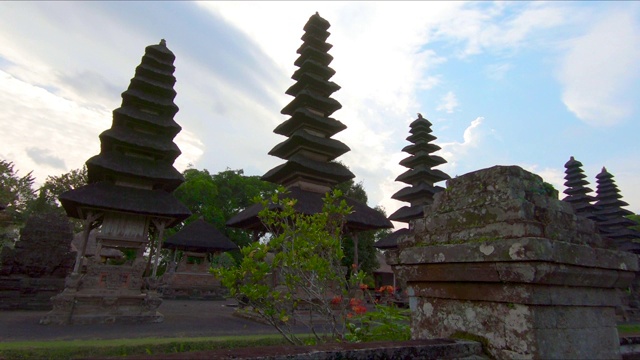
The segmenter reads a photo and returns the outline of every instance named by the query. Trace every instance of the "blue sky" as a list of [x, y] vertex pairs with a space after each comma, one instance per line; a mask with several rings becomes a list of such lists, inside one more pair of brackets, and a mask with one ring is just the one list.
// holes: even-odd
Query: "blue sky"
[[383, 205], [389, 214], [404, 204], [389, 198], [404, 185], [393, 180], [406, 169], [399, 165], [411, 122], [419, 111], [434, 124], [433, 131], [447, 164], [438, 168], [453, 176], [496, 165], [518, 165], [538, 174], [562, 192], [565, 163], [571, 155], [582, 162], [592, 189], [596, 189], [595, 175], [605, 166], [612, 173], [631, 211], [640, 212], [639, 120], [640, 100], [640, 2], [174, 2], [0, 2], [0, 126], [0, 157], [14, 162], [22, 175], [33, 170], [38, 182], [81, 166], [90, 157], [99, 152], [99, 133], [110, 127], [112, 110], [117, 108], [146, 46], [164, 39], [176, 56], [177, 122], [184, 128], [175, 140], [183, 152], [175, 166], [182, 171], [189, 163], [214, 173], [227, 169], [244, 169], [247, 175], [261, 175], [284, 161], [266, 154], [284, 138], [271, 132], [286, 119], [279, 111], [292, 99], [283, 93], [290, 85], [304, 24], [316, 10], [330, 22], [333, 80], [343, 88], [333, 95], [344, 107], [333, 115], [349, 127], [335, 136], [352, 149], [340, 158], [364, 184], [372, 206]]

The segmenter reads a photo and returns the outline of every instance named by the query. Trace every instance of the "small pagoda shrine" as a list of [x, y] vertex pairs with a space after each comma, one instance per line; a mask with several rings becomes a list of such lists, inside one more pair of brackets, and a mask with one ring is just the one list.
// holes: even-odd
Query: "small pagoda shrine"
[[599, 230], [603, 237], [611, 239], [618, 250], [625, 250], [640, 254], [640, 244], [633, 241], [635, 239], [640, 239], [640, 232], [629, 228], [638, 224], [633, 221], [624, 217], [634, 213], [621, 207], [629, 205], [623, 201], [618, 188], [613, 179], [613, 175], [611, 174], [603, 167], [601, 172], [596, 176], [597, 182], [597, 193], [595, 206], [595, 220]]
[[[223, 299], [225, 290], [218, 279], [209, 272], [211, 265], [211, 257], [223, 252], [237, 250], [238, 246], [212, 225], [200, 218], [187, 225], [180, 231], [165, 240], [163, 247], [173, 251], [173, 260], [166, 272], [162, 275], [160, 288], [163, 298], [208, 299]], [[176, 255], [179, 250], [183, 253], [176, 269]]]
[[424, 217], [424, 206], [433, 203], [433, 195], [445, 188], [438, 186], [434, 186], [435, 183], [449, 179], [449, 176], [440, 170], [431, 168], [447, 162], [442, 157], [431, 154], [442, 148], [430, 142], [437, 139], [431, 132], [431, 123], [419, 113], [418, 118], [410, 124], [410, 135], [405, 139], [412, 143], [401, 150], [411, 155], [398, 163], [410, 169], [400, 175], [395, 179], [410, 185], [395, 193], [391, 198], [405, 202], [409, 202], [411, 206], [403, 206], [388, 217], [391, 221], [407, 222]]
[[[162, 300], [153, 292], [143, 292], [143, 273], [149, 265], [143, 255], [152, 235], [161, 239], [164, 229], [176, 225], [190, 215], [190, 211], [172, 195], [172, 191], [185, 180], [173, 166], [173, 162], [181, 153], [173, 140], [182, 128], [173, 119], [179, 108], [173, 102], [175, 97], [174, 56], [163, 39], [159, 44], [147, 47], [128, 89], [122, 95], [122, 106], [113, 111], [112, 127], [100, 134], [101, 152], [86, 162], [88, 173], [88, 185], [63, 193], [59, 198], [68, 216], [84, 220], [83, 238], [72, 273], [67, 279], [64, 291], [52, 298], [53, 310], [40, 321], [44, 324], [111, 323], [116, 322], [160, 322], [164, 318], [157, 310]], [[91, 229], [98, 229], [95, 254], [101, 254], [103, 248], [115, 248], [128, 254], [128, 260], [121, 264], [110, 263], [99, 256], [85, 257]], [[86, 262], [86, 270], [80, 266]]]
[[[413, 220], [425, 217], [424, 208], [433, 202], [433, 196], [445, 188], [433, 184], [450, 178], [447, 174], [432, 167], [447, 163], [444, 158], [431, 154], [442, 149], [431, 142], [437, 139], [432, 133], [431, 128], [432, 124], [418, 112], [417, 117], [410, 125], [410, 135], [405, 139], [411, 143], [401, 150], [411, 155], [398, 163], [410, 169], [400, 175], [395, 179], [409, 185], [392, 195], [393, 199], [410, 203], [410, 205], [402, 207], [389, 216], [390, 220], [409, 223]], [[389, 236], [378, 241], [374, 246], [380, 249], [394, 249], [400, 237], [410, 234], [409, 230], [400, 229]]]
[[[329, 116], [342, 107], [340, 103], [330, 96], [341, 87], [329, 80], [336, 72], [328, 66], [334, 58], [327, 52], [333, 46], [326, 41], [330, 34], [328, 30], [331, 24], [316, 13], [310, 17], [304, 28], [303, 43], [297, 51], [299, 56], [294, 64], [300, 68], [291, 77], [297, 82], [285, 92], [295, 98], [282, 109], [281, 113], [290, 117], [273, 131], [288, 138], [274, 147], [268, 154], [287, 160], [284, 164], [275, 167], [263, 175], [262, 179], [286, 187], [289, 192], [286, 196], [297, 200], [295, 208], [299, 213], [312, 214], [322, 211], [323, 196], [336, 185], [354, 178], [354, 174], [342, 164], [334, 160], [350, 150], [348, 146], [331, 136], [347, 128], [344, 124]], [[394, 227], [390, 221], [373, 209], [352, 199], [346, 198], [347, 204], [353, 207], [353, 212], [347, 216], [346, 230], [354, 234], [360, 231]], [[255, 240], [264, 228], [258, 216], [259, 211], [263, 209], [261, 204], [255, 204], [229, 220], [226, 226], [253, 230]]]
[[576, 213], [576, 214], [592, 219], [594, 209], [592, 204], [595, 200], [595, 198], [589, 194], [594, 190], [588, 187], [589, 183], [585, 178], [582, 168], [583, 164], [572, 156], [564, 166], [566, 170], [564, 179], [566, 180], [564, 184], [567, 188], [562, 192], [567, 195], [567, 196], [561, 200], [570, 203]]

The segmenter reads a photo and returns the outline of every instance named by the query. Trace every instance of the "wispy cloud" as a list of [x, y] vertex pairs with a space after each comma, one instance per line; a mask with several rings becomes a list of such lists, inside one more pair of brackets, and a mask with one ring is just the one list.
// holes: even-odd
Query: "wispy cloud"
[[53, 168], [65, 171], [65, 163], [63, 159], [50, 153], [50, 150], [36, 147], [28, 147], [26, 151], [27, 156], [33, 160], [36, 164], [41, 165], [49, 166]]
[[456, 108], [460, 105], [456, 96], [453, 92], [454, 91], [449, 91], [447, 94], [442, 97], [441, 102], [437, 107], [436, 110], [439, 111], [444, 111], [449, 114], [453, 113]]
[[485, 67], [485, 72], [488, 78], [495, 81], [500, 81], [504, 80], [508, 72], [513, 69], [513, 65], [509, 63], [499, 63], [495, 64], [492, 64]]
[[599, 16], [599, 18], [585, 34], [568, 42], [568, 48], [561, 61], [558, 77], [563, 87], [562, 99], [567, 108], [580, 119], [591, 125], [613, 125], [630, 115], [637, 106], [637, 95], [630, 88], [640, 77], [640, 20], [638, 6], [628, 6], [624, 9], [620, 8]]

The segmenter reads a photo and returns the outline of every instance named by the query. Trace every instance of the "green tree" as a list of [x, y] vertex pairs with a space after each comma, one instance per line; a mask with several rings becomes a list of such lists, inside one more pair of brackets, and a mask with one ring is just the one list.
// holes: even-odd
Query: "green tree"
[[[295, 200], [286, 198], [286, 193], [280, 196], [276, 194], [263, 202], [263, 209], [258, 215], [272, 236], [265, 241], [252, 243], [242, 248], [243, 257], [238, 267], [216, 268], [215, 273], [235, 297], [246, 306], [243, 311], [250, 311], [273, 326], [291, 343], [295, 345], [312, 342], [338, 341], [407, 340], [410, 336], [407, 312], [391, 306], [376, 304], [374, 313], [369, 313], [364, 301], [367, 295], [361, 286], [365, 273], [361, 270], [347, 277], [347, 269], [343, 264], [344, 253], [342, 241], [346, 217], [351, 211], [342, 197], [339, 189], [325, 196], [322, 212], [311, 215], [302, 214], [295, 211]], [[312, 339], [299, 338], [292, 325], [306, 325], [313, 335]], [[279, 210], [269, 210], [269, 202], [279, 205]]]
[[[370, 276], [380, 265], [377, 259], [377, 249], [372, 245], [377, 241], [390, 233], [390, 229], [382, 229], [380, 230], [373, 230], [360, 232], [357, 234], [358, 240], [358, 267]], [[351, 179], [336, 186], [336, 189], [340, 190], [345, 196], [365, 204], [368, 202], [368, 197], [364, 188], [362, 182], [356, 183]], [[345, 266], [349, 266], [354, 263], [354, 240], [352, 234], [346, 234], [343, 244], [345, 255], [343, 262]], [[386, 217], [386, 213], [382, 207], [376, 206], [374, 209]]]
[[34, 179], [31, 171], [23, 176], [19, 176], [13, 162], [0, 159], [0, 204], [6, 207], [4, 211], [0, 212], [0, 243], [11, 245], [17, 240], [20, 228], [24, 225], [28, 216], [28, 204], [35, 199], [35, 193], [33, 189]]
[[[341, 243], [346, 216], [350, 210], [344, 201], [339, 201], [340, 192], [326, 196], [323, 212], [311, 215], [300, 214], [294, 210], [295, 200], [275, 195], [269, 200], [282, 208], [278, 211], [268, 209], [269, 198], [263, 202], [264, 208], [259, 215], [261, 220], [272, 236], [267, 242], [254, 242], [242, 248], [243, 257], [238, 267], [216, 269], [215, 273], [236, 297], [258, 316], [273, 326], [292, 344], [299, 345], [305, 343], [293, 330], [292, 325], [303, 323], [311, 329], [317, 341], [343, 338], [349, 303], [346, 299], [353, 298], [359, 282], [357, 275], [347, 279], [346, 270], [342, 265], [343, 253]], [[299, 310], [303, 310], [310, 316], [300, 316]]]
[[[55, 212], [66, 214], [58, 199], [61, 194], [67, 191], [79, 188], [87, 184], [88, 180], [87, 168], [84, 166], [81, 168], [72, 170], [58, 176], [48, 176], [43, 184], [38, 190], [38, 197], [29, 203], [28, 210], [29, 213]], [[76, 231], [80, 231], [81, 223], [73, 218]]]
[[[259, 176], [245, 176], [243, 170], [233, 170], [229, 169], [212, 175], [205, 169], [201, 170], [190, 168], [183, 172], [186, 181], [175, 190], [174, 195], [192, 212], [192, 216], [185, 221], [185, 225], [201, 217], [206, 221], [212, 224], [220, 231], [240, 247], [252, 242], [252, 237], [243, 230], [225, 227], [226, 222], [245, 208], [253, 204], [255, 198], [263, 198], [276, 192], [277, 186], [271, 183], [261, 180]], [[167, 236], [179, 231], [181, 227], [167, 230]], [[240, 258], [240, 252], [232, 253], [237, 262]]]
[[630, 226], [630, 228], [634, 230], [640, 231], [640, 214], [634, 214], [626, 216], [629, 219], [635, 222], [638, 225]]

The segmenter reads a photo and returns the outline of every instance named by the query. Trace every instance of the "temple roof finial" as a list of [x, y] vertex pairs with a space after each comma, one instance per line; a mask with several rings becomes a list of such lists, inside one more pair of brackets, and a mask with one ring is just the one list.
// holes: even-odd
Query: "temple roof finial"
[[159, 44], [160, 45], [167, 47], [166, 46], [166, 41], [165, 39], [161, 39], [161, 40]]

